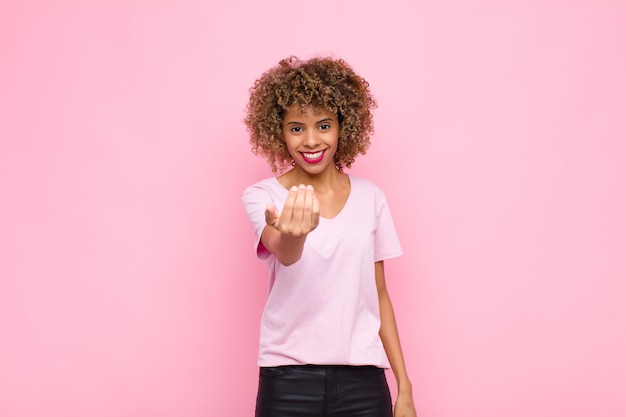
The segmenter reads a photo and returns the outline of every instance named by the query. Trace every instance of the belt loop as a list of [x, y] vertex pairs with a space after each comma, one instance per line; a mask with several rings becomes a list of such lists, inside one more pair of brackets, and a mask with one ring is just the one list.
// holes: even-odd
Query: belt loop
[[326, 396], [332, 398], [336, 398], [338, 394], [339, 374], [339, 367], [335, 366], [327, 366], [326, 369]]

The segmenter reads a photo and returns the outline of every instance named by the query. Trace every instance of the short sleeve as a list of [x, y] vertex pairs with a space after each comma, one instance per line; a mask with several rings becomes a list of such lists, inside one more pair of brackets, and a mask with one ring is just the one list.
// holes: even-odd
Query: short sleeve
[[376, 188], [376, 226], [375, 237], [374, 260], [379, 261], [396, 257], [402, 255], [403, 251], [399, 241], [391, 213], [386, 199], [382, 191]]
[[256, 238], [255, 245], [257, 257], [261, 259], [266, 259], [270, 256], [270, 252], [264, 247], [261, 241], [261, 236], [266, 225], [265, 216], [265, 211], [268, 204], [274, 204], [268, 191], [264, 189], [258, 184], [254, 184], [245, 189], [242, 196], [242, 202], [248, 218], [252, 225]]

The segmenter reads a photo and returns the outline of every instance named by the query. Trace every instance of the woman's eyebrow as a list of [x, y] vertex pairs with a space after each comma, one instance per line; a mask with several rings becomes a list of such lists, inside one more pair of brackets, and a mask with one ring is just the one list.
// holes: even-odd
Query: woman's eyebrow
[[[326, 118], [325, 118], [315, 122], [315, 124], [317, 124], [325, 122], [332, 122], [333, 120], [332, 118], [328, 117]], [[285, 123], [288, 125], [293, 124], [305, 125], [305, 123], [300, 121], [289, 121]]]

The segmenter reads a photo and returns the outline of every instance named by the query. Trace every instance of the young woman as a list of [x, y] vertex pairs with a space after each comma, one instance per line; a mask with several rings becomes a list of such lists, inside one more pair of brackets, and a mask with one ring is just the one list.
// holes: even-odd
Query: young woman
[[[243, 192], [243, 203], [256, 235], [256, 255], [267, 262], [269, 274], [269, 293], [262, 317], [258, 363], [260, 370], [256, 417], [332, 416], [387, 417], [412, 417], [416, 415], [411, 384], [406, 371], [391, 301], [386, 288], [383, 261], [402, 254], [385, 196], [372, 182], [345, 173], [358, 155], [366, 153], [373, 130], [371, 110], [376, 106], [367, 82], [356, 74], [346, 62], [329, 58], [316, 58], [305, 61], [292, 57], [282, 61], [259, 78], [252, 88], [245, 122], [250, 132], [253, 151], [265, 157], [278, 177], [271, 177], [250, 186]], [[384, 369], [391, 366], [397, 382], [398, 396], [393, 411]]]

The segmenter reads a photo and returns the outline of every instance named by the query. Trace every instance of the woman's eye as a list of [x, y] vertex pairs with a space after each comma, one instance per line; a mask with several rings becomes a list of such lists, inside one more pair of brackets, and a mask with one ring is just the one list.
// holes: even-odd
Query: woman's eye
[[293, 127], [289, 130], [294, 133], [298, 133], [302, 131], [302, 129], [303, 128], [295, 126], [297, 127]]
[[331, 126], [328, 124], [323, 124], [319, 126], [320, 130], [326, 130], [330, 129]]

